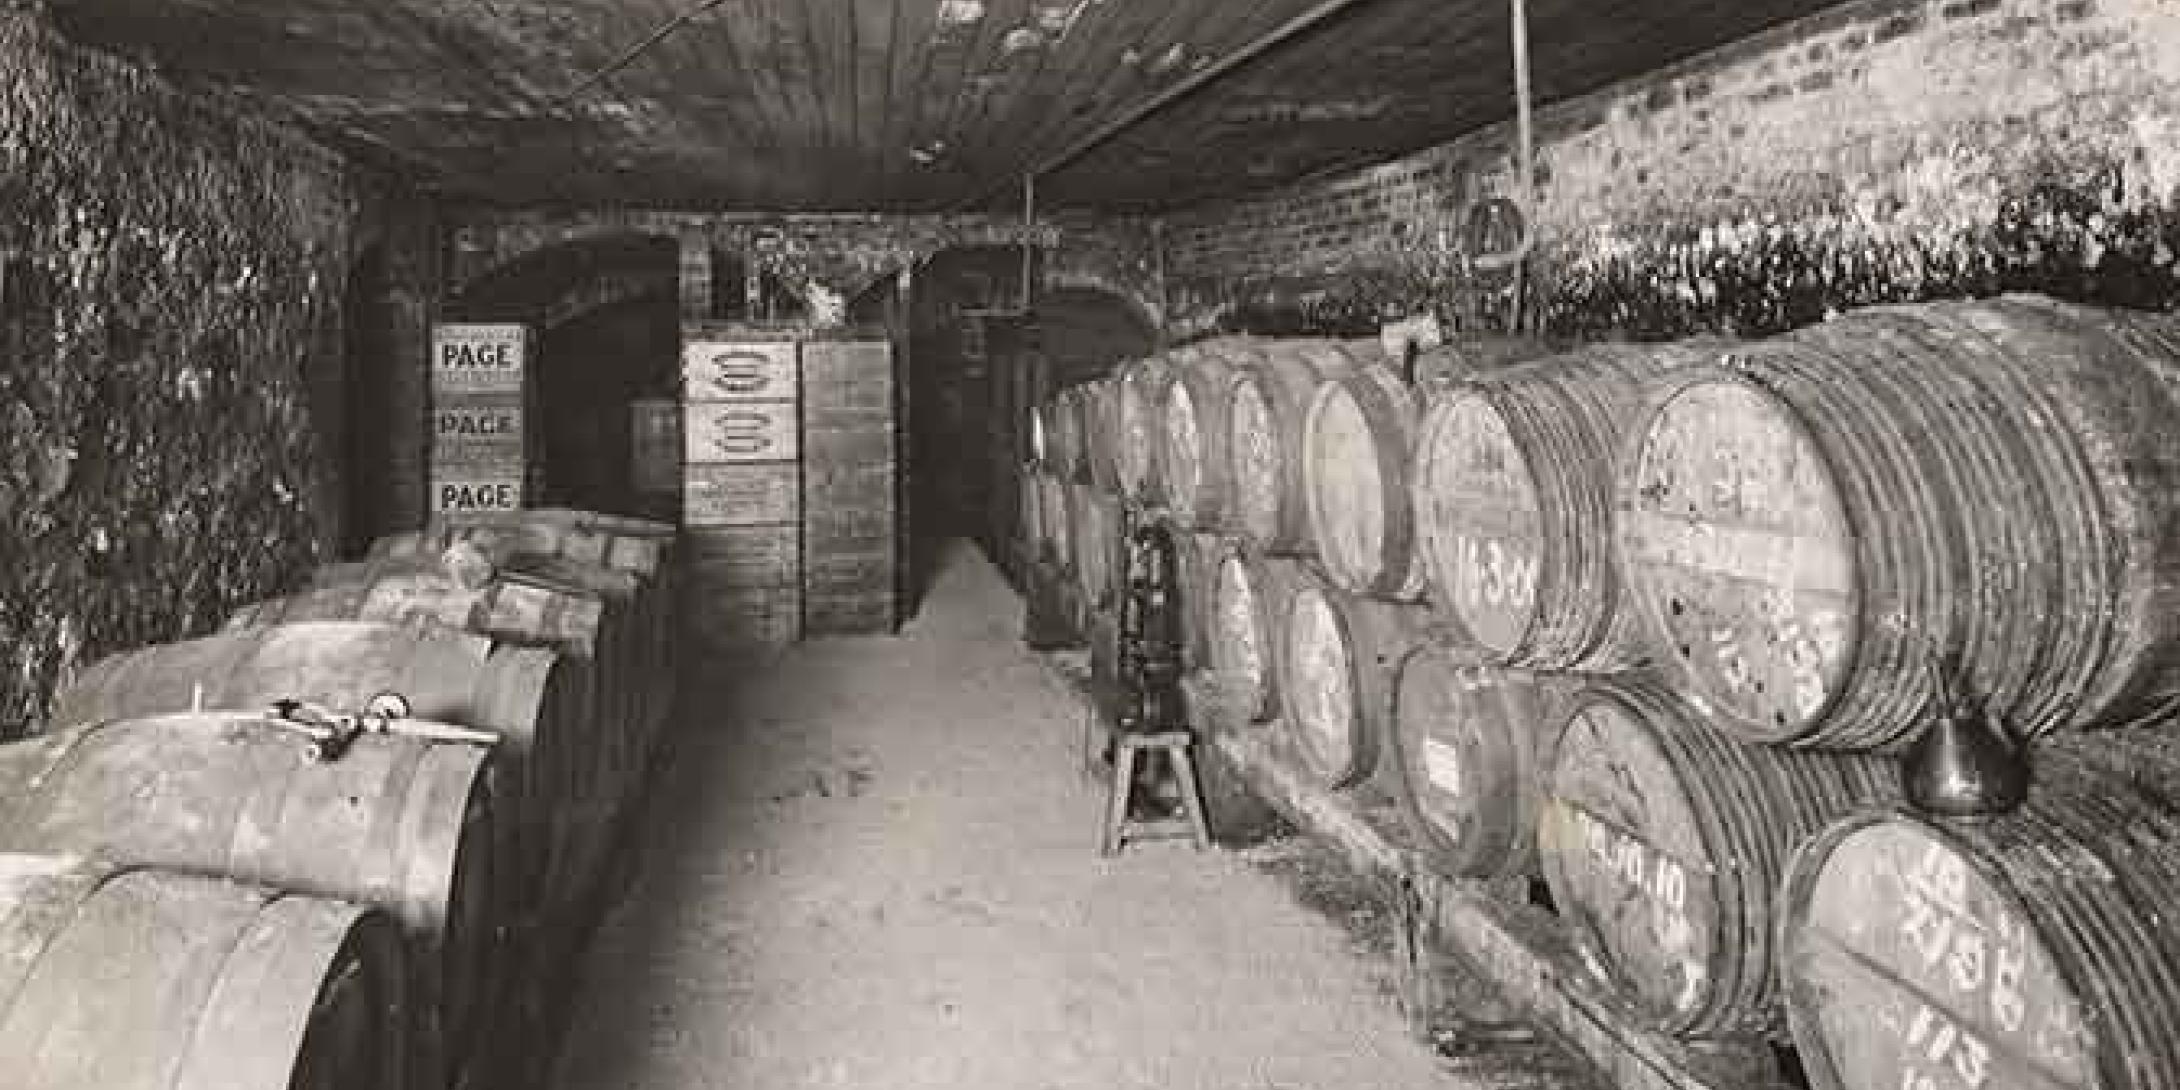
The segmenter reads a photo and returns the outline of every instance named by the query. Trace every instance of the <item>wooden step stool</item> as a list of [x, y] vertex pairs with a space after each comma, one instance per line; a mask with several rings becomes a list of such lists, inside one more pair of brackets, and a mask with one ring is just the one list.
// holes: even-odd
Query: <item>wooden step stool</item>
[[[1189, 750], [1193, 739], [1187, 730], [1145, 733], [1122, 731], [1113, 732], [1114, 754], [1100, 854], [1113, 857], [1129, 840], [1193, 839], [1198, 850], [1210, 847], [1210, 839]], [[1177, 780], [1184, 817], [1153, 821], [1129, 820], [1128, 807], [1136, 760], [1143, 751], [1164, 750]]]

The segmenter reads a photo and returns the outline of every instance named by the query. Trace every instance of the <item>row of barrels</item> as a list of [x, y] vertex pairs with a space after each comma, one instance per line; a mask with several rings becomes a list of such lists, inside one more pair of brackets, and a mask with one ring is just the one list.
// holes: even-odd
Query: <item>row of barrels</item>
[[[510, 1068], [536, 1059], [512, 1042], [539, 1034], [555, 989], [543, 986], [566, 964], [601, 881], [615, 825], [636, 797], [671, 699], [672, 526], [592, 513], [554, 510], [442, 525], [380, 541], [365, 562], [325, 566], [296, 594], [243, 607], [220, 634], [129, 651], [97, 662], [68, 682], [33, 737], [0, 748], [0, 952], [0, 1042], [9, 1085], [41, 1090], [117, 1087], [484, 1088], [528, 1077]], [[390, 692], [406, 713], [326, 742], [326, 715], [364, 712]]]
[[[2078, 707], [2016, 724], [2035, 740], [2038, 788], [2020, 813], [1974, 824], [1943, 822], [1903, 807], [1893, 749], [1927, 718], [1921, 702], [1896, 736], [1833, 729], [1825, 715], [1759, 717], [1722, 706], [1688, 651], [1656, 652], [1663, 631], [1640, 592], [1628, 540], [1663, 541], [1656, 570], [1683, 577], [1654, 612], [1677, 618], [1740, 594], [1772, 597], [1746, 617], [1794, 634], [1782, 583], [1863, 591], [1777, 512], [1821, 509], [1833, 469], [1805, 448], [1781, 452], [1781, 420], [1796, 437], [1833, 431], [1826, 454], [1853, 451], [1873, 468], [1886, 456], [1842, 418], [1811, 425], [1794, 400], [1809, 390], [1751, 365], [1798, 345], [1597, 346], [1452, 377], [1419, 398], [1407, 440], [1376, 442], [1381, 428], [1355, 425], [1392, 399], [1391, 369], [1384, 360], [1361, 396], [1328, 394], [1322, 381], [1306, 399], [1297, 440], [1260, 446], [1265, 464], [1307, 467], [1318, 401], [1334, 426], [1314, 449], [1369, 462], [1312, 510], [1306, 472], [1285, 536], [1178, 501], [1172, 485], [1112, 490], [1056, 461], [1027, 467], [1024, 491], [1063, 498], [1026, 510], [1024, 536], [1091, 619], [1113, 593], [1111, 574], [1092, 593], [1077, 563], [1085, 549], [1110, 558], [1093, 534], [1126, 518], [1164, 520], [1182, 547], [1187, 656], [1215, 679], [1221, 729], [1269, 731], [1276, 753], [1327, 792], [1383, 789], [1401, 800], [1420, 856], [1459, 879], [1492, 881], [1538, 875], [1592, 970], [1660, 1029], [1700, 1039], [1750, 1034], [1792, 1039], [1819, 1090], [1984, 1086], [2154, 1087], [2180, 1084], [2180, 953], [2165, 905], [2180, 831], [2180, 745], [2148, 683], [2154, 630], [2106, 611], [2103, 658], [2075, 674], [2127, 680], [2133, 695], [2084, 714]], [[1951, 630], [1896, 612], [1892, 683], [1928, 700], [1931, 662], [1961, 654], [1994, 712], [2019, 717], [2021, 705], [1975, 670], [1974, 638], [2066, 632], [2056, 592], [2025, 607], [1943, 577], [1945, 535], [2061, 516], [2019, 498], [2052, 483], [2015, 480], [2015, 507], [1990, 508], [1997, 465], [2035, 468], [2022, 458], [2085, 449], [2083, 462], [2109, 471], [2075, 504], [2109, 571], [2154, 571], [2154, 509], [2115, 485], [2151, 479], [2157, 440], [2086, 428], [2094, 415], [2048, 412], [2059, 366], [2026, 412], [1987, 401], [1944, 397], [1918, 404], [1888, 386], [1873, 394], [1879, 412], [1913, 409], [1935, 455], [1919, 464], [1900, 453], [1882, 481], [1896, 489], [1981, 441], [1989, 457], [2009, 426], [2014, 462], [1959, 463], [1931, 492], [1959, 489], [1946, 502], [1984, 504], [1901, 537], [1927, 549], [1913, 579], [1885, 574], [1896, 611], [1908, 593], [1956, 597]], [[2051, 338], [2057, 328], [2102, 352], [2103, 382], [2169, 415], [2158, 319], [2083, 311], [2030, 297], [1859, 313], [1800, 336], [1862, 366], [1940, 370], [1957, 378], [2003, 352], [2086, 350]], [[1884, 358], [1876, 347], [1848, 348], [1866, 330], [1989, 326], [1978, 356]], [[1397, 473], [1409, 501], [1411, 573], [1395, 579], [1338, 555], [1384, 558]], [[1368, 354], [1370, 346], [1240, 340], [1198, 348], [1231, 359]], [[1995, 540], [1982, 555], [2019, 580], [2028, 554]], [[2086, 647], [2011, 648], [2023, 670]], [[1082, 439], [1082, 449], [1148, 450], [1122, 433]], [[1115, 513], [1088, 528], [1066, 516], [1089, 502]], [[1906, 555], [1896, 541], [1853, 562], [1890, 565]], [[2058, 726], [2130, 724], [2094, 734], [2051, 733]], [[1779, 682], [1745, 671], [1737, 683], [1759, 693]], [[1716, 611], [1684, 623], [1732, 631]], [[1816, 644], [1840, 637], [1802, 615]], [[1760, 531], [1733, 536], [1720, 528], [1741, 517]], [[1617, 492], [1628, 478], [1644, 481], [1639, 497]], [[1948, 415], [1990, 414], [1971, 428]]]
[[1934, 664], [1959, 663], [1954, 683], [2024, 734], [2112, 725], [2179, 694], [2180, 432], [2168, 425], [2180, 403], [2180, 319], [2077, 306], [2029, 294], [1866, 309], [1772, 339], [1585, 346], [1456, 341], [1402, 366], [1374, 342], [1220, 337], [1126, 365], [1109, 378], [1069, 388], [1037, 410], [1048, 456], [1035, 470], [1066, 490], [1083, 483], [1166, 513], [1185, 530], [1233, 536], [1270, 555], [1313, 558], [1338, 586], [1355, 593], [1422, 605], [1494, 665], [1596, 673], [1662, 668], [1740, 738], [1808, 748], [1903, 749], [1932, 710]]

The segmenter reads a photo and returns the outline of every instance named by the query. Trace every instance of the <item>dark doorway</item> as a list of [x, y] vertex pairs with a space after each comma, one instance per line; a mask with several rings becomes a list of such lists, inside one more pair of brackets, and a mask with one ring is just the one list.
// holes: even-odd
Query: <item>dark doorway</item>
[[538, 344], [535, 405], [540, 417], [542, 504], [669, 520], [678, 517], [678, 495], [646, 487], [637, 461], [638, 415], [645, 403], [676, 398], [680, 336], [678, 295], [663, 290], [605, 305], [543, 331]]
[[1014, 533], [1020, 466], [1026, 448], [1026, 407], [1063, 385], [1104, 374], [1117, 363], [1152, 353], [1157, 334], [1137, 309], [1117, 295], [1092, 288], [1035, 289], [1024, 307], [1020, 294], [1022, 251], [1013, 247], [968, 247], [944, 252], [915, 271], [905, 323], [905, 475], [909, 485], [905, 608], [912, 611], [934, 575], [946, 542], [956, 537], [975, 541], [1004, 568], [1009, 538]]
[[394, 443], [392, 381], [399, 363], [394, 311], [383, 248], [371, 247], [358, 258], [349, 274], [344, 301], [344, 360], [338, 413], [323, 415], [319, 419], [338, 421], [339, 435], [327, 437], [335, 458], [342, 499], [339, 545], [343, 556], [360, 556], [376, 536], [394, 529], [398, 520], [391, 506]]

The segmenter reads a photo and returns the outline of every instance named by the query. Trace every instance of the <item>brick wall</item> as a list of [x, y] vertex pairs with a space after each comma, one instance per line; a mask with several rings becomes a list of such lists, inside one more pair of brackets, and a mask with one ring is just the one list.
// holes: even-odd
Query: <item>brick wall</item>
[[[1673, 335], [1699, 330], [1773, 331], [1863, 303], [2029, 288], [2104, 302], [2165, 307], [2180, 299], [2173, 272], [2175, 186], [2180, 184], [2180, 9], [2162, 0], [1873, 0], [1849, 5], [1539, 113], [1530, 301], [1541, 323], [1563, 333]], [[1506, 321], [1510, 281], [1472, 268], [1463, 230], [1479, 201], [1510, 191], [1510, 124], [1367, 170], [1169, 216], [1166, 238], [1173, 332], [1244, 326], [1253, 311], [1288, 309], [1331, 325], [1432, 308], [1448, 318], [1488, 327]]]
[[368, 220], [393, 221], [368, 209], [383, 199], [330, 153], [289, 131], [177, 91], [143, 69], [66, 44], [35, 14], [0, 11], [0, 210], [0, 250], [8, 253], [0, 312], [0, 657], [0, 725], [36, 719], [66, 671], [105, 652], [209, 629], [235, 605], [287, 586], [331, 547], [340, 531], [346, 476], [317, 423], [344, 414], [343, 288]]

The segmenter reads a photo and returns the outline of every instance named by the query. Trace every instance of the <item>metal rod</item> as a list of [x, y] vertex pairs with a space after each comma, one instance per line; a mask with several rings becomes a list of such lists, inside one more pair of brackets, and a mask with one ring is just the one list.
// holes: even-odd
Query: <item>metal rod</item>
[[555, 103], [569, 100], [614, 73], [624, 68], [642, 54], [690, 21], [724, 4], [729, 0], [703, 0], [705, 1], [664, 22], [644, 38], [631, 46], [607, 65], [593, 72], [555, 97]]
[[[1040, 175], [1054, 172], [1156, 112], [1241, 65], [1344, 10], [1369, 0], [1323, 0], [1308, 10], [1156, 94], [1030, 167], [1026, 173]], [[1000, 181], [955, 206], [954, 210], [982, 203], [1006, 184]]]
[[1516, 156], [1518, 176], [1517, 195], [1522, 217], [1522, 256], [1514, 264], [1512, 276], [1513, 308], [1511, 332], [1521, 332], [1523, 327], [1526, 256], [1534, 215], [1533, 135], [1532, 127], [1529, 46], [1525, 0], [1509, 0], [1516, 102], [1517, 147]]
[[1021, 245], [1022, 252], [1020, 309], [1025, 315], [1032, 307], [1032, 248], [1029, 239], [1035, 224], [1035, 173], [1026, 173], [1023, 177], [1023, 237]]

